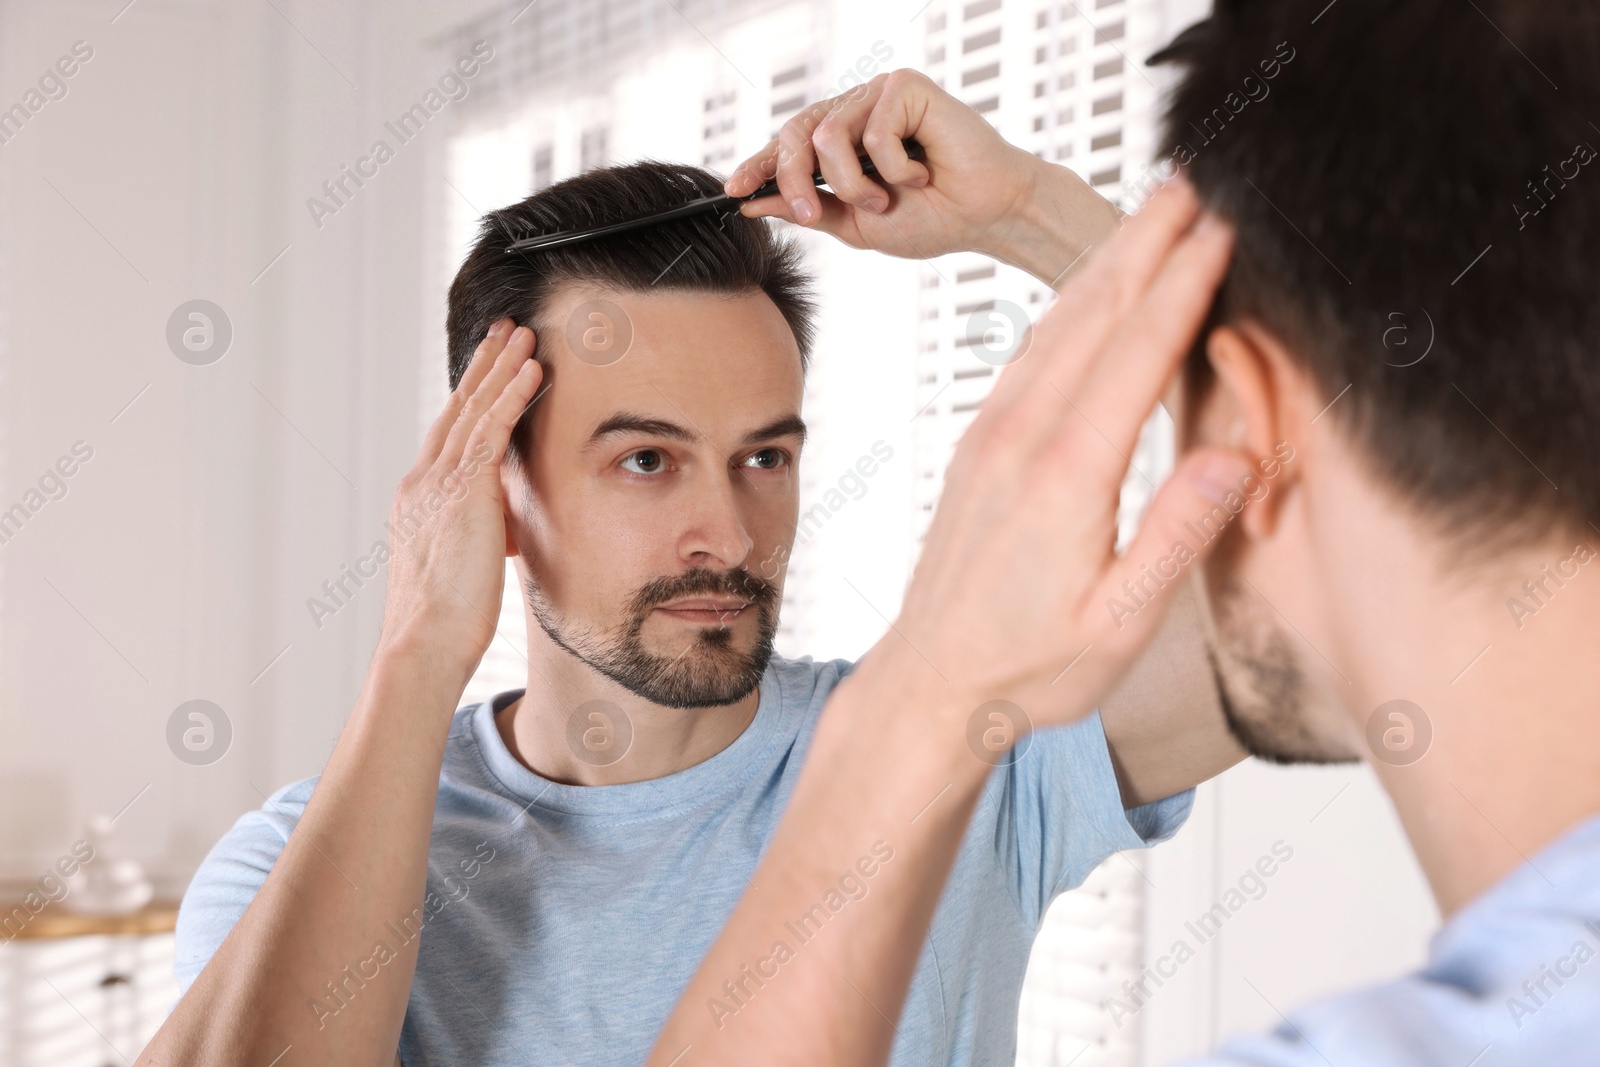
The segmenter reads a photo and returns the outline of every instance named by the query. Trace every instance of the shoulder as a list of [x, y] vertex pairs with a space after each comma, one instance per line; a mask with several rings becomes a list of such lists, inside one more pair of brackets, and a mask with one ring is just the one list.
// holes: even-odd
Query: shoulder
[[[182, 990], [186, 990], [232, 928], [266, 880], [304, 812], [321, 776], [312, 776], [289, 783], [263, 799], [261, 807], [242, 813], [210, 850], [194, 874], [182, 898], [176, 924], [176, 972]], [[450, 728], [450, 745], [458, 745], [470, 732], [470, 716], [478, 704], [469, 704], [457, 709]]]
[[263, 800], [261, 807], [243, 813], [210, 851], [195, 877], [195, 882], [210, 868], [243, 858], [248, 854], [269, 851], [276, 855], [291, 834], [314, 790], [320, 776], [312, 776], [285, 785]]
[[816, 660], [809, 656], [791, 659], [774, 654], [769, 663], [769, 674], [775, 677], [783, 705], [788, 708], [802, 707], [812, 719], [818, 714], [836, 686], [854, 669], [859, 661], [840, 658], [836, 659]]
[[316, 785], [316, 776], [288, 784], [269, 796], [260, 808], [243, 813], [211, 849], [198, 868], [182, 898], [175, 928], [176, 952], [175, 970], [182, 990], [186, 990], [237, 921], [267, 877], [299, 819]]

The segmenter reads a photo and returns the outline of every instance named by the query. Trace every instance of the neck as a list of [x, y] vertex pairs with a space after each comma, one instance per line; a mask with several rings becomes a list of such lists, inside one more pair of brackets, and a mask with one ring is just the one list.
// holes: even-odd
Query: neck
[[733, 705], [707, 708], [668, 708], [633, 694], [557, 645], [529, 618], [528, 681], [524, 695], [496, 715], [496, 725], [511, 754], [531, 770], [552, 781], [577, 785], [607, 785], [646, 781], [681, 771], [712, 757], [732, 743], [753, 720], [759, 700], [759, 688]]
[[[1474, 572], [1470, 580], [1441, 572], [1437, 554], [1402, 536], [1366, 553], [1358, 593], [1345, 604], [1366, 606], [1343, 621], [1339, 655], [1351, 680], [1346, 696], [1354, 729], [1364, 735], [1373, 709], [1400, 697], [1421, 707], [1433, 732], [1425, 756], [1403, 767], [1373, 760], [1374, 769], [1390, 795], [1442, 913], [1448, 917], [1522, 864], [1563, 833], [1600, 810], [1600, 725], [1594, 694], [1600, 693], [1600, 660], [1594, 656], [1594, 635], [1600, 632], [1600, 558], [1589, 554], [1597, 540], [1572, 537], [1499, 555], [1489, 571]], [[1587, 563], [1572, 557], [1581, 539]], [[1547, 577], [1561, 563], [1569, 576]]]

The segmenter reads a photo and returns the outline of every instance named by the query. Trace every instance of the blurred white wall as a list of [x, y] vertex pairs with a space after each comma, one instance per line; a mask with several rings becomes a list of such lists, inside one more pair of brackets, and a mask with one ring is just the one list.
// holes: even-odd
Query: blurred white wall
[[[383, 126], [432, 89], [449, 60], [428, 44], [445, 28], [487, 10], [513, 16], [506, 4], [280, 0], [59, 0], [0, 3], [0, 108], [19, 101], [80, 40], [93, 55], [0, 146], [1, 335], [7, 376], [0, 394], [4, 504], [10, 508], [79, 440], [94, 454], [0, 549], [0, 877], [36, 878], [96, 812], [114, 813], [127, 851], [181, 888], [193, 866], [234, 818], [282, 782], [317, 771], [359, 689], [382, 610], [382, 586], [370, 582], [319, 629], [305, 603], [381, 537], [389, 499], [419, 440], [419, 343], [443, 318], [421, 276], [435, 229], [445, 108], [331, 216], [315, 220], [305, 202], [386, 134]], [[169, 315], [194, 298], [220, 305], [233, 329], [227, 353], [205, 366], [179, 361], [166, 340]], [[166, 722], [181, 703], [211, 700], [231, 722], [232, 742], [217, 762], [193, 766], [169, 751]]]

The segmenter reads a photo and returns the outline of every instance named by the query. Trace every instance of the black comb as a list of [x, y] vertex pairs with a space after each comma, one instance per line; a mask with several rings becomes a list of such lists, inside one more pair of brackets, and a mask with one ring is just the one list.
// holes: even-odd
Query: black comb
[[[565, 245], [588, 239], [610, 235], [712, 211], [735, 210], [743, 202], [777, 194], [778, 186], [775, 179], [767, 182], [747, 196], [736, 197], [723, 193], [702, 197], [680, 205], [629, 219], [590, 227], [519, 239], [508, 246], [506, 252], [522, 252]], [[921, 161], [925, 156], [922, 146], [913, 139], [904, 139], [902, 143], [909, 158]], [[876, 175], [876, 168], [869, 156], [863, 154], [858, 157], [864, 173], [869, 176]], [[819, 168], [813, 175], [814, 185], [821, 186], [826, 184]]]

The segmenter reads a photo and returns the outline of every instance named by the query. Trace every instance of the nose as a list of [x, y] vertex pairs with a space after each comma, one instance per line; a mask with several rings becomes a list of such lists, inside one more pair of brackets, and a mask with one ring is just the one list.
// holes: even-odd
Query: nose
[[686, 502], [690, 512], [679, 545], [680, 556], [690, 564], [725, 570], [742, 567], [749, 558], [755, 542], [747, 530], [734, 479], [740, 477], [739, 471], [727, 469], [726, 464], [707, 464], [696, 482], [691, 499]]

